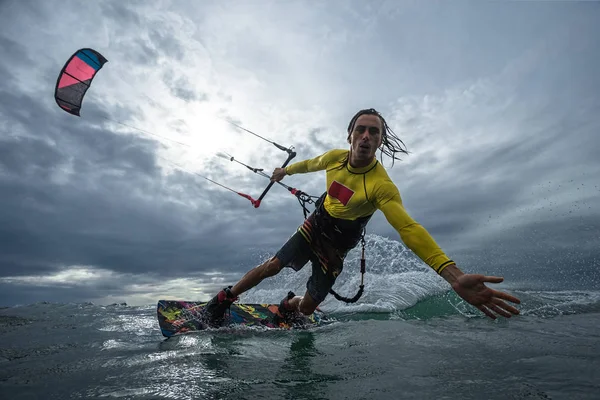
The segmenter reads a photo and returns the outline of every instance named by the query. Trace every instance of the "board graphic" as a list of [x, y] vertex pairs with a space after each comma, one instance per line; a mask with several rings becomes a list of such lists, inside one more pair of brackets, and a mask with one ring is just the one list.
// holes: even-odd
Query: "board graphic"
[[[226, 312], [222, 326], [233, 326], [237, 325], [254, 326], [260, 326], [277, 329], [283, 329], [304, 328], [322, 323], [325, 319], [324, 314], [318, 311], [309, 316], [298, 315], [293, 321], [284, 320], [278, 310], [278, 304], [245, 304], [235, 303], [231, 305], [230, 312]], [[163, 336], [168, 337], [180, 334], [212, 328], [203, 320], [203, 312], [206, 302], [200, 302], [173, 300], [159, 300], [157, 307], [157, 317]]]

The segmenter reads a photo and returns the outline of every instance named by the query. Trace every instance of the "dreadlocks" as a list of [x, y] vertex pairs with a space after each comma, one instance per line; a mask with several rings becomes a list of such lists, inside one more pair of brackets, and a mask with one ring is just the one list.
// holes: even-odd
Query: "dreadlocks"
[[347, 129], [348, 135], [348, 141], [349, 141], [357, 119], [362, 115], [376, 115], [380, 120], [383, 128], [382, 133], [382, 143], [380, 147], [381, 153], [386, 155], [392, 158], [392, 167], [395, 160], [402, 160], [396, 156], [396, 153], [400, 153], [409, 154], [403, 141], [399, 138], [396, 135], [379, 112], [372, 108], [359, 110], [353, 117], [350, 122]]

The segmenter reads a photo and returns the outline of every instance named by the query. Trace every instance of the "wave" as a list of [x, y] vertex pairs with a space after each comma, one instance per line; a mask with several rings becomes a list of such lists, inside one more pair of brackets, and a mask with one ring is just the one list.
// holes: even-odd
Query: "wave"
[[[375, 235], [366, 235], [366, 273], [364, 277], [364, 292], [358, 303], [346, 304], [337, 300], [331, 294], [321, 306], [322, 310], [335, 318], [355, 320], [366, 319], [427, 319], [452, 316], [483, 317], [482, 313], [459, 298], [451, 289], [447, 282], [428, 267], [400, 242]], [[522, 304], [518, 306], [522, 316], [552, 317], [562, 315], [600, 312], [600, 291], [566, 290], [559, 291], [531, 289], [530, 285], [511, 282], [510, 287], [504, 284], [494, 287], [509, 291], [521, 299]], [[33, 304], [0, 309], [0, 330], [10, 329], [11, 325], [28, 323], [28, 318], [37, 317], [51, 319], [63, 316], [84, 317], [128, 313], [143, 315], [154, 312], [156, 305], [132, 306], [122, 303], [101, 306], [89, 302], [81, 303], [60, 303], [41, 302]], [[304, 294], [306, 283], [311, 273], [311, 267], [309, 263], [299, 273], [287, 268], [276, 276], [265, 280], [259, 285], [241, 296], [240, 301], [244, 303], [277, 303], [291, 290], [298, 294]], [[353, 297], [358, 290], [361, 281], [360, 266], [361, 249], [354, 249], [347, 256], [343, 273], [338, 277], [334, 290], [345, 297]]]
[[[340, 321], [354, 321], [371, 319], [382, 320], [398, 319], [405, 320], [426, 320], [459, 316], [469, 318], [485, 318], [481, 312], [461, 299], [451, 290], [429, 295], [427, 291], [415, 290], [400, 295], [396, 292], [368, 293], [355, 305], [345, 305], [334, 300], [329, 300], [329, 305], [321, 307], [328, 316]], [[26, 325], [40, 321], [61, 321], [85, 325], [94, 323], [100, 320], [104, 321], [102, 330], [137, 331], [155, 327], [155, 305], [136, 306], [120, 305], [99, 306], [88, 303], [36, 303], [25, 306], [11, 307], [0, 310], [0, 333], [8, 331], [22, 325]], [[600, 313], [600, 291], [555, 291], [521, 290], [516, 289], [509, 292], [520, 298], [522, 303], [518, 307], [522, 317], [551, 318], [564, 315], [596, 313]], [[256, 296], [260, 295], [266, 289], [256, 290]], [[246, 303], [254, 302], [245, 298]]]
[[[367, 235], [365, 287], [363, 296], [356, 304], [347, 304], [338, 301], [330, 295], [321, 306], [325, 312], [337, 318], [354, 320], [366, 318], [387, 319], [426, 319], [451, 316], [483, 317], [482, 313], [474, 307], [466, 303], [453, 292], [447, 282], [433, 271], [405, 247], [402, 243], [376, 235]], [[511, 283], [510, 288], [506, 285], [496, 285], [521, 299], [522, 304], [518, 306], [523, 316], [550, 317], [578, 313], [600, 312], [600, 291], [550, 291], [520, 289], [518, 283]], [[257, 287], [244, 294], [241, 301], [248, 303], [277, 303], [291, 290], [298, 294], [305, 293], [305, 286], [311, 272], [311, 267], [309, 263], [299, 273], [286, 268], [275, 277], [265, 280]], [[360, 249], [354, 249], [348, 254], [343, 272], [334, 286], [334, 290], [346, 297], [353, 297], [360, 285]]]

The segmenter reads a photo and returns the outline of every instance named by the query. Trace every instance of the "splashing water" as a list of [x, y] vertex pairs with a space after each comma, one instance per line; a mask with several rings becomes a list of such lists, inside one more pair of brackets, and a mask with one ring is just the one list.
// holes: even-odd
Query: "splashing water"
[[[335, 313], [344, 312], [380, 312], [389, 313], [409, 308], [426, 298], [444, 293], [449, 290], [448, 284], [432, 270], [399, 242], [376, 235], [366, 235], [365, 242], [366, 272], [364, 278], [365, 289], [363, 295], [357, 303], [348, 304], [339, 301], [329, 295], [320, 307], [324, 310]], [[241, 301], [248, 303], [277, 303], [291, 290], [298, 294], [304, 294], [306, 283], [313, 269], [309, 262], [303, 269], [297, 272], [287, 268], [274, 277], [265, 280], [242, 296]], [[361, 279], [360, 266], [361, 250], [359, 246], [350, 252], [346, 258], [343, 271], [334, 285], [334, 291], [346, 297], [352, 297], [358, 291]]]

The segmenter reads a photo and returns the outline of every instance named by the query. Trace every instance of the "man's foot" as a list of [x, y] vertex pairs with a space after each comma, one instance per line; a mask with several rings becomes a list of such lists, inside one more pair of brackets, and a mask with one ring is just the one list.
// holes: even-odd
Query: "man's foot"
[[231, 293], [231, 285], [222, 290], [205, 305], [203, 317], [207, 323], [213, 326], [220, 326], [224, 319], [225, 311], [229, 309], [230, 307], [238, 298]]
[[294, 307], [289, 304], [289, 300], [295, 297], [294, 292], [290, 291], [284, 298], [280, 303], [278, 307], [279, 312], [284, 320], [292, 320], [298, 317], [298, 310]]

